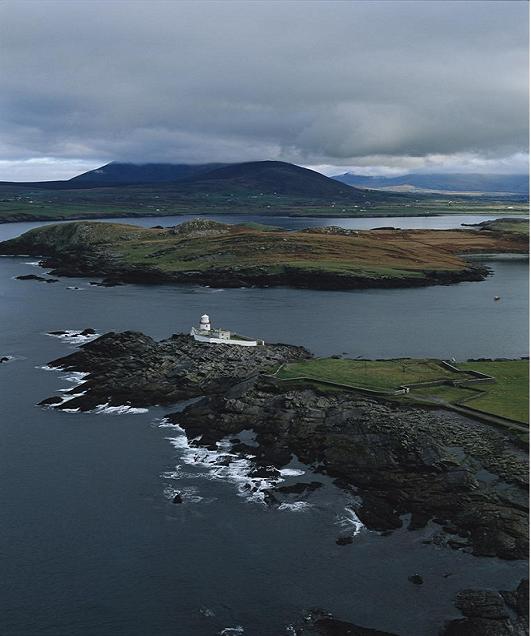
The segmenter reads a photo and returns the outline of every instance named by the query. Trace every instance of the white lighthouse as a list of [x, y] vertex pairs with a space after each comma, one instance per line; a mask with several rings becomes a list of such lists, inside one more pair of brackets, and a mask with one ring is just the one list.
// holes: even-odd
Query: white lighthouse
[[210, 320], [208, 315], [206, 314], [205, 314], [201, 316], [200, 321], [199, 329], [202, 331], [209, 332], [211, 329]]
[[264, 341], [252, 339], [238, 334], [232, 333], [226, 329], [216, 328], [212, 329], [209, 316], [207, 314], [203, 314], [200, 319], [199, 324], [199, 328], [192, 326], [190, 334], [197, 342], [216, 344], [225, 344], [252, 347], [259, 345], [264, 345]]

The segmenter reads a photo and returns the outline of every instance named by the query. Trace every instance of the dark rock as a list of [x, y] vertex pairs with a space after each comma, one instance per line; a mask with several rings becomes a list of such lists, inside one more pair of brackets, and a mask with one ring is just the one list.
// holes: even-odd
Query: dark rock
[[95, 335], [96, 333], [96, 331], [92, 328], [86, 328], [82, 331], [81, 331], [79, 335], [84, 336]]
[[295, 628], [295, 632], [296, 636], [398, 636], [395, 634], [361, 626], [336, 619], [330, 614], [321, 610], [311, 610], [305, 620]]
[[345, 535], [347, 536], [339, 536], [336, 540], [336, 544], [342, 546], [350, 544], [354, 543], [353, 542], [353, 537], [349, 535]]
[[527, 579], [523, 579], [517, 589], [511, 592], [499, 592], [483, 590], [464, 590], [458, 593], [455, 604], [465, 618], [449, 621], [440, 635], [444, 636], [529, 636], [529, 626], [528, 619], [529, 615], [528, 594], [529, 587]]
[[15, 278], [18, 280], [22, 280], [26, 281], [29, 280], [33, 280], [41, 282], [52, 283], [58, 282], [58, 279], [52, 278], [47, 278], [37, 275], [33, 274], [30, 274], [26, 275], [20, 275]]
[[417, 585], [422, 585], [424, 582], [424, 580], [422, 576], [418, 574], [415, 574], [410, 576], [409, 575], [408, 580], [412, 583], [413, 583]]
[[63, 403], [63, 399], [60, 397], [56, 396], [52, 396], [52, 397], [47, 398], [38, 403], [42, 406], [47, 406], [59, 404]]
[[[49, 362], [52, 367], [91, 373], [83, 385], [84, 395], [72, 399], [69, 403], [69, 408], [91, 409], [100, 404], [144, 406], [172, 403], [207, 393], [214, 394], [229, 391], [240, 383], [284, 362], [309, 357], [309, 353], [301, 347], [293, 347], [286, 345], [267, 345], [253, 348], [197, 343], [191, 336], [180, 334], [160, 342], [137, 332], [128, 331], [121, 333], [109, 333], [83, 345], [74, 354]], [[274, 444], [261, 447], [259, 461], [265, 464], [284, 464], [291, 459], [291, 451]], [[202, 442], [214, 443], [223, 437], [223, 432], [201, 432], [204, 436]], [[80, 335], [95, 335], [95, 330], [88, 328], [82, 331]], [[235, 398], [231, 404], [236, 418], [238, 402]]]
[[[258, 376], [254, 381], [232, 388], [228, 394], [219, 393], [170, 416], [171, 420], [181, 425], [192, 438], [205, 433], [210, 440], [236, 435], [251, 422], [256, 435], [257, 447], [251, 450], [258, 464], [270, 463], [281, 468], [281, 461], [288, 463], [293, 452], [306, 465], [319, 466], [321, 471], [333, 477], [348, 490], [355, 484], [354, 494], [361, 499], [356, 511], [360, 521], [370, 529], [384, 531], [401, 528], [404, 513], [411, 513], [410, 529], [423, 528], [432, 517], [444, 522], [452, 537], [450, 544], [443, 535], [427, 540], [459, 549], [472, 548], [475, 554], [487, 554], [509, 559], [525, 558], [527, 551], [527, 514], [522, 508], [523, 497], [518, 499], [518, 505], [500, 496], [493, 487], [477, 488], [468, 471], [470, 459], [474, 455], [474, 462], [484, 461], [491, 471], [512, 471], [513, 480], [527, 480], [527, 461], [523, 456], [499, 463], [501, 447], [512, 453], [509, 439], [502, 432], [446, 414], [406, 407], [393, 407], [348, 393], [325, 394], [299, 385], [295, 390], [273, 379]], [[457, 444], [468, 450], [458, 465], [446, 465], [447, 447]], [[274, 490], [282, 495], [283, 485]]]
[[8, 356], [3, 356], [1, 357], [0, 358], [0, 364], [3, 363], [9, 362], [11, 358]]
[[177, 493], [173, 498], [172, 503], [177, 504], [181, 504], [183, 503], [183, 499], [181, 494], [179, 493]]
[[[108, 333], [80, 347], [75, 353], [49, 363], [53, 367], [90, 373], [81, 386], [86, 393], [56, 407], [90, 410], [99, 404], [145, 406], [170, 403], [205, 395], [182, 411], [168, 415], [170, 421], [182, 425], [190, 439], [199, 438], [196, 444], [211, 449], [223, 438], [236, 438], [242, 430], [254, 429], [253, 446], [236, 443], [232, 451], [253, 457], [257, 475], [271, 476], [278, 469], [289, 464], [294, 455], [304, 464], [317, 467], [360, 500], [355, 511], [362, 523], [370, 529], [384, 532], [402, 527], [404, 514], [411, 513], [410, 530], [421, 528], [432, 518], [444, 523], [446, 530], [427, 540], [477, 554], [508, 559], [524, 559], [527, 553], [528, 521], [525, 495], [528, 478], [528, 458], [515, 449], [508, 434], [449, 413], [387, 404], [348, 392], [324, 393], [312, 387], [285, 383], [263, 374], [285, 362], [310, 357], [305, 349], [278, 344], [252, 348], [202, 344], [181, 333], [159, 343], [139, 332]], [[481, 466], [511, 484], [511, 491], [499, 492], [493, 483], [478, 488], [474, 475]], [[278, 496], [313, 492], [312, 481], [309, 487], [297, 484], [280, 486], [268, 494], [271, 505], [278, 505]], [[463, 448], [463, 457], [448, 464], [449, 446]]]

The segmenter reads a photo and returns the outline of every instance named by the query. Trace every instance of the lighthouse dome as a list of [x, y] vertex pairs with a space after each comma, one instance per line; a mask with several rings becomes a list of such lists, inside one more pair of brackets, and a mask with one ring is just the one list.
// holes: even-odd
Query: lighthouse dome
[[203, 314], [200, 319], [201, 323], [208, 323], [210, 320], [208, 315], [207, 314]]

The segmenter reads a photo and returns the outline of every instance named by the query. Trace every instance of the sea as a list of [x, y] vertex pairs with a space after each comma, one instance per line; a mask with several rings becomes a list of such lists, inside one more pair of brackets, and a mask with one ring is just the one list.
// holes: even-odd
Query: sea
[[[312, 496], [272, 510], [263, 503], [262, 490], [275, 484], [265, 482], [250, 496], [250, 462], [232, 456], [228, 442], [212, 452], [190, 447], [182, 430], [166, 421], [165, 414], [184, 408], [185, 404], [136, 410], [104, 407], [90, 413], [65, 413], [35, 406], [40, 400], [82, 382], [81, 375], [49, 370], [47, 362], [71, 352], [86, 339], [74, 335], [88, 326], [100, 333], [133, 329], [160, 339], [188, 330], [206, 312], [215, 323], [267, 341], [304, 345], [318, 356], [339, 355], [368, 358], [418, 357], [457, 358], [511, 358], [528, 356], [528, 262], [520, 256], [483, 257], [492, 274], [484, 281], [415, 289], [331, 291], [281, 289], [232, 289], [171, 285], [127, 285], [110, 288], [91, 286], [87, 279], [63, 278], [55, 284], [15, 280], [16, 275], [44, 272], [34, 257], [0, 257], [0, 356], [10, 356], [10, 361], [1, 365], [0, 526], [2, 565], [0, 577], [0, 635], [5, 636], [275, 636], [291, 634], [311, 609], [320, 608], [345, 621], [406, 636], [435, 636], [445, 620], [461, 616], [452, 604], [456, 592], [467, 587], [511, 589], [527, 571], [523, 562], [478, 557], [424, 542], [436, 527], [411, 532], [404, 528], [387, 537], [364, 528], [356, 517], [350, 495], [336, 488], [328, 477], [314, 474], [295, 457], [278, 478], [285, 484], [319, 479], [325, 485]], [[248, 217], [244, 220], [297, 229], [315, 224], [364, 229], [383, 226], [448, 228], [495, 217], [448, 215], [436, 217], [329, 219]], [[174, 225], [188, 217], [124, 219], [139, 226]], [[0, 240], [15, 236], [39, 223], [0, 224]], [[353, 536], [353, 544], [338, 547], [335, 539], [346, 532]], [[242, 216], [217, 215], [216, 220], [241, 223]], [[420, 573], [425, 584], [415, 586], [407, 578]], [[176, 492], [182, 493], [184, 504], [171, 503]], [[61, 337], [48, 335], [56, 330], [68, 331]], [[243, 434], [252, 445], [251, 428]]]

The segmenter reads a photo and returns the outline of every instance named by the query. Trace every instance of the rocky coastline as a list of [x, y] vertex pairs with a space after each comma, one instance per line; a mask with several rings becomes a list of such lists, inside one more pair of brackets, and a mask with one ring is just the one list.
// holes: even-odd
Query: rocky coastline
[[470, 264], [462, 269], [453, 271], [437, 270], [424, 270], [421, 276], [414, 278], [399, 277], [376, 278], [316, 270], [311, 272], [295, 267], [286, 267], [282, 273], [273, 274], [264, 267], [234, 268], [213, 267], [203, 271], [167, 272], [156, 267], [128, 265], [105, 256], [95, 256], [78, 253], [65, 253], [60, 256], [46, 257], [41, 261], [41, 266], [48, 270], [51, 276], [91, 278], [99, 278], [106, 287], [125, 283], [136, 284], [185, 284], [229, 288], [286, 286], [299, 289], [334, 290], [411, 288], [438, 285], [447, 285], [463, 282], [476, 282], [484, 280], [490, 273], [489, 268], [476, 264]]
[[[486, 266], [467, 261], [457, 255], [454, 233], [446, 238], [436, 233], [429, 236], [398, 230], [358, 232], [335, 227], [313, 228], [297, 232], [273, 232], [197, 219], [172, 228], [140, 228], [125, 225], [81, 222], [38, 228], [13, 239], [0, 243], [0, 253], [12, 255], [24, 254], [41, 257], [41, 264], [54, 276], [100, 278], [105, 285], [125, 283], [158, 284], [188, 284], [230, 288], [287, 286], [297, 288], [332, 290], [421, 287], [484, 280], [490, 271]], [[464, 247], [462, 251], [477, 252], [482, 246], [502, 251], [523, 249], [523, 241], [509, 239], [498, 240], [494, 235], [477, 243], [479, 233], [471, 233], [467, 239], [462, 232], [457, 234]], [[432, 248], [427, 243], [434, 241]]]
[[[66, 399], [53, 396], [40, 403], [61, 410], [91, 410], [102, 405], [138, 407], [173, 403], [197, 398], [182, 411], [167, 415], [170, 421], [182, 427], [193, 444], [212, 449], [222, 439], [234, 439], [242, 430], [253, 429], [257, 444], [236, 443], [233, 452], [252, 457], [258, 471], [277, 470], [289, 463], [293, 455], [316, 471], [336, 478], [336, 484], [352, 493], [360, 502], [355, 514], [368, 529], [385, 533], [406, 525], [410, 530], [432, 526], [431, 542], [478, 555], [520, 560], [527, 556], [527, 518], [528, 458], [507, 433], [451, 413], [376, 401], [349, 391], [331, 391], [275, 379], [271, 374], [282, 363], [312, 356], [304, 348], [278, 344], [252, 348], [197, 344], [189, 335], [178, 334], [160, 342], [137, 332], [110, 333], [85, 344], [72, 354], [49, 363], [50, 367], [88, 374]], [[274, 507], [283, 493], [274, 489], [267, 493], [267, 502]], [[312, 483], [300, 486], [311, 493]]]

